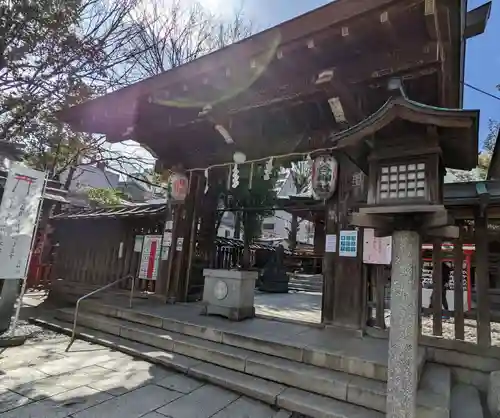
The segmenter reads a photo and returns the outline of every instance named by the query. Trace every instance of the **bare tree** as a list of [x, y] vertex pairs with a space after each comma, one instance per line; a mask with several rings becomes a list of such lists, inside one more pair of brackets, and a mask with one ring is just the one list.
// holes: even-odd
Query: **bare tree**
[[[311, 180], [312, 168], [310, 163], [306, 161], [291, 162], [290, 174], [297, 194], [305, 193], [310, 188]], [[296, 214], [292, 212], [292, 216], [290, 228], [288, 232], [289, 237], [289, 247], [292, 251], [295, 250], [297, 243], [297, 236], [300, 222]]]
[[229, 19], [219, 18], [197, 2], [186, 7], [184, 2], [180, 0], [147, 0], [134, 14], [138, 35], [134, 37], [132, 50], [137, 51], [144, 51], [127, 62], [127, 67], [125, 71], [127, 82], [133, 81], [158, 74], [196, 59], [208, 53], [249, 36], [253, 32], [253, 27], [250, 21], [246, 20], [241, 8]]

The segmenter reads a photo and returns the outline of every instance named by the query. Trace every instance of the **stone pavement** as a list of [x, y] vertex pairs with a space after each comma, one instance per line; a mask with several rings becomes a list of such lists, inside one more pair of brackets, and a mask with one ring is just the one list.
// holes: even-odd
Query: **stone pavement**
[[263, 404], [221, 388], [195, 380], [169, 370], [103, 347], [78, 340], [74, 343], [69, 353], [64, 352], [69, 341], [68, 337], [46, 331], [43, 331], [38, 337], [27, 342], [24, 346], [0, 350], [0, 418], [166, 418], [287, 418], [291, 415], [283, 411], [277, 411]]

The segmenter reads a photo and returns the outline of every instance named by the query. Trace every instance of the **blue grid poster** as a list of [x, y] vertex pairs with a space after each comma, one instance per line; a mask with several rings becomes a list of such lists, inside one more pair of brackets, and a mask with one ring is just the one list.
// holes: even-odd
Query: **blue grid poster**
[[340, 231], [339, 250], [339, 256], [344, 257], [357, 257], [358, 231], [354, 230], [347, 230], [345, 231]]

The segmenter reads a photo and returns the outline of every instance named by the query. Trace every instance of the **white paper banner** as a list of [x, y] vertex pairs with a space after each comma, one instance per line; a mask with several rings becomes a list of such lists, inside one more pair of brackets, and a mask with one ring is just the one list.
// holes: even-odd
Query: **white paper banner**
[[19, 163], [12, 163], [5, 186], [2, 200], [0, 206], [0, 279], [21, 279], [25, 277], [29, 261], [34, 232], [37, 225], [39, 207], [41, 202], [46, 179], [46, 173], [26, 167]]
[[392, 248], [392, 236], [382, 237], [375, 237], [375, 230], [370, 228], [364, 228], [364, 234], [363, 257], [363, 262], [367, 264], [374, 264], [387, 265], [391, 264]]
[[142, 249], [140, 266], [139, 271], [139, 279], [145, 279], [156, 280], [158, 271], [158, 266], [161, 254], [161, 247], [162, 235], [144, 235], [144, 241]]
[[326, 235], [325, 246], [325, 252], [328, 253], [336, 253], [337, 249], [337, 235], [335, 234], [328, 234]]

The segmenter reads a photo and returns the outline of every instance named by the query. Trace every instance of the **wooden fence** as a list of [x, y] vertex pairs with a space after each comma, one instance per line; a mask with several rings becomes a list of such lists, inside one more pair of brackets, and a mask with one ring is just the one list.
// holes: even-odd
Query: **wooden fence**
[[[496, 285], [495, 280], [490, 280], [489, 262], [492, 258], [489, 246], [490, 239], [484, 237], [479, 224], [479, 232], [476, 228], [475, 251], [470, 251], [471, 245], [463, 246], [463, 239], [456, 240], [443, 252], [441, 241], [435, 241], [432, 246], [432, 250], [422, 253], [422, 279], [419, 283], [420, 331], [422, 343], [434, 346], [441, 346], [449, 348], [463, 348], [467, 351], [478, 352], [500, 344], [500, 337], [492, 328], [492, 322], [500, 320], [500, 312], [495, 311], [494, 298], [500, 291], [489, 287]], [[386, 330], [390, 325], [390, 267], [364, 265], [368, 293], [367, 324], [379, 330]], [[446, 293], [443, 291], [442, 262], [450, 263], [452, 268]], [[449, 306], [449, 310], [443, 309], [443, 299], [446, 295]], [[494, 347], [493, 350], [500, 352], [500, 347]]]

